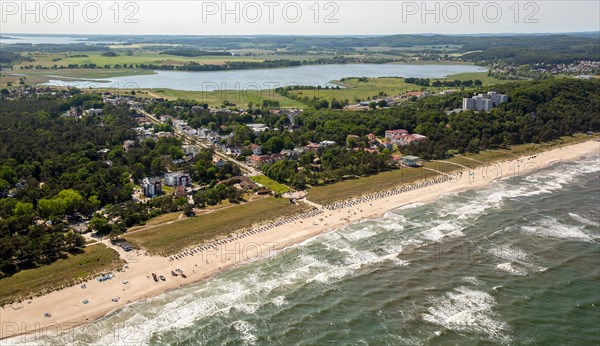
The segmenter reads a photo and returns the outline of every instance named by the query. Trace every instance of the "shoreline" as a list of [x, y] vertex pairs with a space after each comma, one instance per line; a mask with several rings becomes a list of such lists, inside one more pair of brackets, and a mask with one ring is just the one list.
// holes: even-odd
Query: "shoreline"
[[[15, 343], [32, 342], [61, 333], [73, 332], [73, 328], [90, 323], [113, 313], [127, 305], [165, 293], [177, 288], [204, 281], [220, 273], [254, 261], [272, 257], [318, 236], [355, 223], [384, 217], [387, 212], [416, 203], [424, 204], [434, 202], [445, 194], [480, 188], [500, 179], [518, 178], [562, 161], [600, 152], [600, 143], [591, 139], [589, 141], [480, 166], [472, 170], [464, 169], [462, 175], [460, 169], [452, 172], [457, 179], [444, 181], [397, 193], [383, 192], [356, 197], [352, 199], [334, 203], [337, 207], [333, 209], [320, 207], [321, 212], [304, 218], [293, 218], [288, 222], [217, 245], [200, 252], [191, 253], [188, 249], [179, 259], [147, 255], [138, 250], [127, 253], [121, 249], [112, 246], [128, 263], [128, 269], [116, 273], [113, 279], [102, 282], [91, 280], [85, 282], [86, 288], [76, 285], [56, 291], [19, 303], [10, 304], [0, 308], [0, 339], [12, 338]], [[170, 275], [171, 270], [182, 269], [188, 278]], [[166, 276], [166, 281], [154, 282], [150, 273]], [[112, 297], [120, 297], [118, 302], [111, 302]], [[364, 198], [380, 194], [381, 198]], [[43, 317], [47, 311], [52, 317]], [[495, 167], [491, 173], [489, 167]], [[87, 304], [82, 300], [90, 300]]]

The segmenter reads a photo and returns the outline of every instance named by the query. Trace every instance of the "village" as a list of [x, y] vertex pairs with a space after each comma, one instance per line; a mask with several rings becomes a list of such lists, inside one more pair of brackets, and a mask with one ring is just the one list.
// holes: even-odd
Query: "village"
[[[210, 164], [215, 171], [230, 171], [216, 184], [237, 189], [239, 196], [264, 195], [286, 196], [292, 200], [303, 197], [304, 193], [293, 193], [297, 190], [274, 181], [263, 174], [263, 169], [281, 161], [296, 161], [310, 157], [309, 167], [317, 173], [321, 168], [321, 155], [326, 150], [333, 148], [355, 152], [360, 151], [371, 154], [389, 153], [390, 165], [396, 167], [418, 167], [421, 161], [418, 157], [402, 154], [402, 147], [426, 142], [429, 138], [403, 129], [386, 130], [383, 136], [377, 136], [373, 133], [363, 136], [348, 134], [345, 143], [328, 140], [309, 142], [305, 145], [265, 150], [265, 143], [246, 141], [240, 144], [236, 139], [234, 132], [227, 133], [221, 129], [205, 126], [193, 126], [176, 114], [207, 113], [227, 117], [248, 115], [251, 109], [211, 108], [206, 105], [174, 106], [175, 114], [154, 114], [150, 111], [166, 100], [158, 98], [149, 98], [105, 92], [101, 95], [101, 104], [96, 102], [93, 107], [86, 107], [87, 103], [66, 109], [60, 117], [80, 122], [84, 117], [101, 118], [106, 115], [103, 108], [109, 105], [126, 109], [134, 124], [132, 129], [133, 137], [122, 142], [122, 155], [144, 146], [147, 141], [156, 142], [170, 140], [180, 144], [181, 156], [163, 155], [163, 160], [168, 159], [166, 172], [160, 174], [131, 177], [133, 188], [131, 200], [137, 203], [145, 203], [156, 197], [167, 196], [183, 199], [197, 211], [198, 201], [193, 200], [199, 191], [207, 191], [216, 187], [206, 182], [197, 180], [190, 170], [202, 152], [210, 152], [211, 157]], [[275, 126], [262, 123], [258, 117], [245, 125], [246, 131], [257, 139], [264, 131], [293, 132], [297, 127], [295, 119], [302, 113], [302, 109], [286, 108], [269, 108], [264, 110], [268, 115], [285, 118], [284, 125]], [[25, 97], [40, 97], [49, 96], [67, 100], [79, 92], [71, 90], [59, 90], [41, 86], [15, 89], [8, 95], [2, 95], [7, 99]], [[81, 234], [98, 230], [88, 224], [93, 216], [80, 214], [70, 224], [73, 230]], [[105, 148], [97, 152], [98, 157], [109, 166], [113, 165], [114, 149]], [[14, 196], [25, 182], [20, 182], [9, 189], [1, 191], [3, 196]], [[105, 211], [101, 211], [102, 217], [107, 217], [110, 225], [118, 220]], [[410, 97], [423, 97], [427, 93], [413, 93]], [[388, 105], [394, 105], [391, 98]], [[129, 250], [131, 245], [124, 244]]]

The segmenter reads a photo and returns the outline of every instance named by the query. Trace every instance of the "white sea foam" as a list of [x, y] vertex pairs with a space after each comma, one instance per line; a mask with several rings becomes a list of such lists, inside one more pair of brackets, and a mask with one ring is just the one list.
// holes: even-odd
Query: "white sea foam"
[[523, 262], [529, 259], [529, 255], [522, 249], [517, 246], [517, 247], [505, 245], [500, 245], [488, 250], [488, 253], [500, 258], [511, 261], [516, 262], [514, 261], [519, 261]]
[[372, 230], [373, 226], [369, 226], [349, 234], [344, 234], [344, 237], [352, 241], [355, 241], [371, 237], [377, 235], [377, 232], [376, 232]]
[[472, 285], [476, 285], [475, 286], [482, 284], [481, 283], [476, 277], [472, 276], [467, 276], [469, 277], [464, 277], [463, 280], [464, 281]]
[[508, 262], [496, 265], [498, 266], [495, 267], [499, 270], [507, 272], [516, 275], [523, 276], [528, 274], [528, 273], [527, 269], [520, 266], [519, 265]]
[[442, 221], [435, 221], [438, 222], [435, 226], [420, 233], [420, 237], [424, 239], [432, 241], [439, 242], [445, 238], [449, 238], [456, 237], [465, 235], [462, 232], [462, 231], [458, 225], [454, 222], [441, 220]]
[[504, 322], [497, 320], [493, 309], [495, 302], [493, 297], [487, 293], [462, 286], [455, 289], [444, 296], [434, 301], [434, 305], [428, 308], [428, 312], [421, 316], [425, 321], [442, 326], [448, 329], [460, 332], [476, 332], [487, 336], [494, 341], [507, 341], [506, 333], [510, 327]]
[[578, 214], [574, 213], [569, 213], [569, 216], [578, 222], [582, 224], [592, 226], [599, 227], [600, 225], [600, 223], [586, 218]]
[[273, 304], [278, 307], [281, 307], [287, 304], [286, 297], [284, 296], [278, 296], [274, 298], [273, 297], [272, 302]]
[[[417, 203], [413, 203], [405, 205], [395, 209], [396, 210], [404, 210], [416, 208], [421, 206], [425, 204], [424, 203], [416, 202]], [[387, 212], [386, 215], [387, 217]]]
[[583, 231], [580, 227], [567, 225], [561, 223], [557, 220], [553, 218], [547, 218], [540, 221], [534, 226], [521, 226], [521, 230], [525, 233], [541, 237], [549, 237], [582, 241], [589, 242], [593, 241], [594, 238]]
[[503, 260], [507, 260], [510, 261], [496, 265], [496, 269], [517, 275], [526, 275], [532, 272], [541, 272], [548, 269], [535, 264], [534, 262], [539, 260], [538, 257], [527, 253], [517, 245], [515, 246], [501, 245], [487, 251], [488, 253]]
[[237, 331], [242, 341], [249, 345], [255, 345], [259, 339], [252, 333], [256, 331], [256, 326], [248, 322], [244, 321], [237, 321], [233, 323], [233, 328]]

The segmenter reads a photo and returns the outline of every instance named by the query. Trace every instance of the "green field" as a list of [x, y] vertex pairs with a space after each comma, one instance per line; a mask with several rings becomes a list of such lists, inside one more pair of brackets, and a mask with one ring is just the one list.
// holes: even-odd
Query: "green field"
[[358, 81], [358, 78], [348, 78], [341, 81], [331, 81], [344, 87], [339, 89], [294, 90], [289, 92], [291, 94], [296, 94], [301, 97], [306, 96], [310, 98], [315, 98], [331, 100], [333, 98], [340, 100], [348, 99], [351, 103], [359, 99], [363, 100], [368, 97], [373, 98], [377, 98], [380, 92], [390, 95], [396, 95], [403, 94], [410, 91], [418, 91], [422, 87], [412, 84], [405, 83], [403, 78], [370, 78], [365, 82]]
[[249, 178], [255, 182], [260, 184], [274, 192], [282, 194], [287, 192], [290, 191], [290, 188], [264, 175], [259, 175], [257, 176], [250, 176]]
[[476, 167], [481, 164], [477, 162], [472, 160], [468, 159], [469, 156], [465, 156], [459, 155], [460, 156], [455, 156], [451, 158], [444, 160], [446, 161], [453, 162], [461, 165], [471, 169]]
[[142, 225], [133, 227], [128, 230], [129, 232], [150, 227], [178, 220], [182, 215], [182, 212], [171, 212], [173, 213], [168, 213], [160, 215], [150, 219], [147, 221]]
[[[209, 56], [187, 57], [165, 54], [161, 54], [157, 51], [137, 50], [132, 50], [132, 55], [127, 55], [127, 50], [117, 51], [118, 56], [112, 57], [102, 55], [103, 51], [98, 51], [54, 54], [50, 53], [35, 53], [30, 56], [36, 62], [23, 62], [22, 65], [36, 65], [50, 67], [54, 65], [60, 66], [61, 65], [66, 66], [70, 64], [95, 64], [100, 67], [107, 65], [124, 64], [130, 65], [143, 64], [150, 64], [159, 65], [163, 64], [174, 65], [182, 65], [188, 62], [196, 62], [201, 64], [222, 65], [228, 61], [249, 61], [262, 62], [264, 59], [247, 56]], [[72, 56], [74, 55], [87, 55], [83, 56]]]
[[508, 80], [502, 80], [487, 76], [487, 72], [468, 72], [466, 73], [461, 73], [457, 74], [449, 75], [444, 79], [449, 80], [458, 80], [462, 81], [469, 80], [477, 80], [477, 79], [482, 81], [483, 85], [490, 85], [502, 83], [507, 83], [512, 81]]
[[390, 171], [367, 177], [335, 183], [335, 184], [311, 188], [309, 189], [307, 198], [311, 201], [322, 204], [326, 204], [332, 202], [366, 194], [386, 190], [404, 184], [416, 181], [422, 179], [430, 178], [439, 174], [420, 168], [404, 168], [396, 170]]
[[151, 253], [166, 255], [175, 253], [189, 246], [206, 242], [229, 235], [237, 231], [259, 223], [301, 212], [309, 208], [306, 204], [290, 205], [288, 200], [270, 197], [227, 208], [216, 210], [212, 212], [194, 217], [188, 218], [165, 225], [162, 225], [131, 234], [125, 235], [125, 239], [142, 247]]
[[[357, 78], [347, 78], [342, 81], [333, 81], [331, 82], [344, 87], [337, 89], [299, 90], [290, 91], [290, 94], [295, 94], [301, 97], [306, 96], [310, 98], [316, 98], [330, 100], [333, 98], [340, 100], [348, 99], [351, 104], [359, 99], [362, 100], [379, 98], [381, 93], [390, 96], [401, 95], [413, 91], [420, 91], [424, 90], [433, 92], [451, 89], [457, 89], [449, 87], [424, 87], [413, 84], [405, 83], [404, 78], [399, 78], [384, 77], [380, 78], [368, 78], [368, 81], [361, 81]], [[487, 72], [478, 72], [476, 73], [465, 73], [450, 75], [447, 78], [439, 80], [481, 80], [485, 85], [498, 83], [503, 81], [487, 76]]]
[[259, 91], [253, 90], [248, 91], [242, 90], [234, 90], [204, 91], [189, 91], [166, 89], [142, 89], [142, 93], [146, 92], [149, 96], [160, 97], [173, 100], [178, 98], [195, 100], [200, 102], [209, 104], [209, 106], [221, 106], [226, 101], [236, 104], [236, 106], [245, 108], [251, 102], [256, 105], [261, 105], [263, 100], [268, 100], [279, 101], [281, 107], [298, 108], [302, 108], [305, 106], [301, 103], [284, 97], [270, 90], [263, 90]]
[[437, 171], [447, 174], [450, 174], [456, 171], [462, 170], [465, 169], [450, 163], [438, 161], [428, 161], [423, 164], [423, 167]]
[[0, 279], [0, 305], [4, 305], [12, 302], [21, 301], [30, 297], [39, 295], [65, 287], [73, 285], [83, 281], [97, 274], [110, 271], [115, 270], [122, 266], [123, 262], [119, 257], [118, 253], [102, 244], [97, 244], [86, 247], [84, 253], [75, 255], [70, 255], [66, 258], [58, 260], [51, 264], [32, 269], [23, 270], [7, 278]]

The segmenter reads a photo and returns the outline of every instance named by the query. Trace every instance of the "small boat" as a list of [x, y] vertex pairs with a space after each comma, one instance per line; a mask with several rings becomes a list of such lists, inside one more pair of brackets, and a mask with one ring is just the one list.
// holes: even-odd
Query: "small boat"
[[86, 299], [81, 302], [84, 304], [88, 304], [89, 302], [90, 301]]
[[44, 312], [44, 317], [49, 318], [52, 316], [51, 314], [46, 312], [45, 314]]
[[175, 271], [171, 271], [172, 276], [178, 276], [178, 275]]
[[158, 278], [156, 274], [154, 273], [152, 273], [153, 280], [156, 282], [158, 282]]
[[183, 273], [184, 272], [180, 269], [178, 268], [174, 270], [179, 273]]
[[161, 275], [159, 276], [160, 280], [165, 281], [166, 281], [165, 277]]
[[181, 277], [186, 278], [188, 277], [186, 275], [182, 273], [181, 276]]

